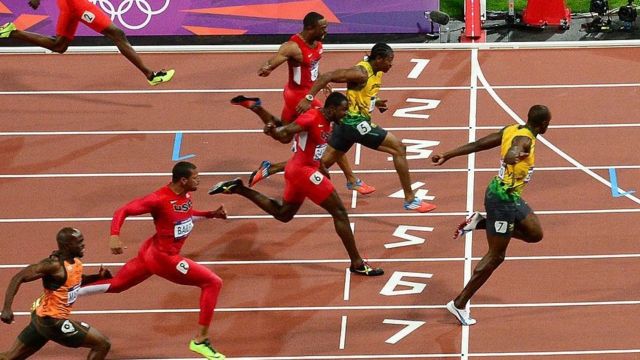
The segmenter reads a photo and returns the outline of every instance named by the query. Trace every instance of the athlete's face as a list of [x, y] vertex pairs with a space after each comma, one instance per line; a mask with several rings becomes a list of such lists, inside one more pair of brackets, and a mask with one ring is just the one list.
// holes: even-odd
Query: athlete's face
[[318, 41], [322, 41], [327, 34], [327, 32], [328, 24], [326, 19], [323, 19], [319, 20], [314, 29], [314, 40]]
[[68, 241], [66, 246], [67, 250], [71, 256], [81, 258], [83, 257], [85, 249], [84, 240], [82, 233], [78, 230], [72, 235], [72, 239]]
[[547, 130], [550, 122], [551, 120], [551, 114], [549, 114], [549, 118], [543, 122], [538, 133], [541, 134], [547, 133], [546, 132]]
[[379, 63], [379, 71], [386, 73], [390, 70], [393, 65], [394, 55], [392, 51], [389, 55], [383, 58], [378, 59]]
[[197, 170], [198, 169], [192, 169], [191, 172], [191, 176], [188, 178], [183, 178], [184, 183], [184, 187], [186, 191], [196, 191], [199, 185], [200, 180], [199, 179], [199, 174]]
[[343, 118], [345, 117], [348, 109], [348, 103], [347, 101], [343, 101], [336, 107], [332, 107], [328, 109], [327, 114], [328, 119], [332, 122], [338, 122]]

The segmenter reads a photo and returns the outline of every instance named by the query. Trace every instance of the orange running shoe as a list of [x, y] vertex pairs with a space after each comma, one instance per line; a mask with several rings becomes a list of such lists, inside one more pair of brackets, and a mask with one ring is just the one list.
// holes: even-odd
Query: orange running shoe
[[348, 190], [354, 190], [358, 192], [359, 194], [363, 195], [367, 195], [372, 193], [376, 191], [376, 187], [370, 186], [365, 183], [360, 179], [356, 179], [355, 183], [349, 182], [348, 181], [346, 185]]
[[437, 206], [433, 204], [424, 202], [420, 199], [416, 197], [411, 201], [408, 201], [404, 203], [404, 209], [410, 211], [416, 211], [422, 213], [430, 212], [431, 211], [435, 210]]

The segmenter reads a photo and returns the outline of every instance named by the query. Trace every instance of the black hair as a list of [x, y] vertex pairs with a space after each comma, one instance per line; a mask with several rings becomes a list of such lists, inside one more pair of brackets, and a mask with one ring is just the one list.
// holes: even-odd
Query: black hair
[[60, 230], [59, 231], [56, 236], [56, 240], [59, 248], [61, 248], [73, 239], [77, 238], [80, 234], [80, 231], [74, 228], [70, 227], [65, 227]]
[[343, 94], [339, 92], [332, 92], [327, 98], [324, 105], [324, 108], [335, 107], [340, 106], [344, 101], [348, 102], [347, 97]]
[[374, 60], [378, 58], [385, 58], [393, 54], [393, 50], [388, 44], [384, 43], [376, 43], [371, 50], [370, 54], [368, 55], [367, 56], [367, 60], [370, 61]]
[[192, 174], [192, 170], [196, 169], [195, 165], [189, 162], [182, 161], [175, 164], [172, 171], [172, 182], [174, 183], [178, 182], [182, 178], [189, 178]]
[[315, 27], [318, 22], [323, 19], [324, 19], [324, 16], [316, 12], [310, 12], [304, 17], [303, 21], [303, 25], [305, 29], [313, 27]]
[[542, 126], [543, 122], [548, 121], [551, 115], [549, 109], [544, 105], [534, 105], [529, 109], [527, 122], [534, 127], [538, 127]]

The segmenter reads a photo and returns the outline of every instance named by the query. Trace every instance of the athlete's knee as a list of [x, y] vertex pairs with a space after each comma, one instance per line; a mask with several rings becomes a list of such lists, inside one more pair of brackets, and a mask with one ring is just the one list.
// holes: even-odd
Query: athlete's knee
[[207, 282], [204, 286], [205, 287], [210, 287], [215, 289], [218, 291], [222, 288], [223, 284], [223, 280], [216, 274], [212, 272], [211, 273]]
[[103, 34], [113, 41], [116, 42], [127, 41], [126, 39], [126, 35], [123, 30], [122, 30], [114, 25], [110, 25], [103, 33]]
[[505, 258], [505, 253], [490, 253], [485, 256], [484, 260], [475, 270], [479, 272], [483, 272], [487, 271], [492, 272], [500, 266], [504, 262]]
[[99, 353], [103, 355], [105, 355], [110, 351], [111, 347], [111, 342], [107, 337], [103, 337], [100, 342], [93, 347], [92, 350]]
[[53, 48], [52, 46], [51, 51], [62, 54], [66, 52], [68, 48], [69, 44], [69, 43], [66, 39], [62, 37], [58, 37], [55, 42]]
[[277, 220], [281, 222], [286, 223], [292, 220], [294, 216], [294, 214], [290, 213], [279, 213], [274, 216], [276, 220]]
[[543, 237], [543, 233], [542, 229], [538, 229], [536, 230], [531, 232], [527, 234], [524, 240], [529, 243], [536, 243], [542, 241]]
[[390, 143], [391, 155], [396, 156], [405, 157], [406, 155], [406, 145], [405, 145], [398, 140], [394, 138]]

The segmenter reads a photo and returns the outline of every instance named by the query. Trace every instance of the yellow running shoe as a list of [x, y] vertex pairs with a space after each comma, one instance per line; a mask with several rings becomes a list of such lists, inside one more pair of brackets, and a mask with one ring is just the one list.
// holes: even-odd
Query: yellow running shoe
[[225, 360], [226, 357], [213, 348], [208, 338], [201, 343], [196, 343], [195, 340], [191, 340], [189, 347], [190, 350], [197, 353], [201, 355], [205, 358], [209, 360]]
[[153, 77], [150, 79], [148, 79], [148, 83], [153, 86], [154, 86], [158, 85], [162, 83], [169, 82], [175, 74], [175, 70], [171, 69], [169, 70], [161, 70], [153, 73]]
[[10, 22], [0, 26], [0, 38], [7, 38], [10, 36], [11, 32], [16, 30], [16, 28], [15, 24]]

